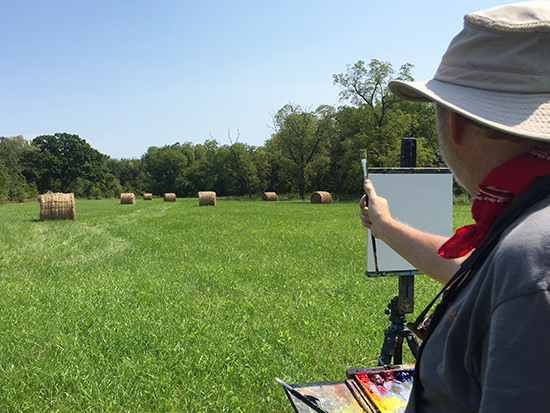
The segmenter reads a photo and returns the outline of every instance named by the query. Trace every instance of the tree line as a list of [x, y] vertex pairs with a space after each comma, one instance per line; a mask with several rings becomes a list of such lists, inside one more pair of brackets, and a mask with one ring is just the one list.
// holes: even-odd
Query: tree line
[[438, 150], [434, 106], [429, 103], [414, 103], [397, 99], [388, 91], [387, 82], [393, 78], [411, 80], [411, 64], [405, 64], [396, 72], [389, 63], [372, 60], [367, 64], [362, 61], [347, 66], [347, 72], [333, 76], [333, 82], [340, 88], [341, 106], [322, 105], [315, 109], [288, 104], [273, 114], [272, 135], [260, 148], [239, 142], [221, 145], [213, 139], [197, 145], [188, 142], [149, 148], [140, 159], [113, 159], [99, 152], [77, 135], [65, 133], [39, 136], [29, 142], [21, 136], [0, 137], [0, 200], [23, 201], [50, 190], [56, 192], [73, 192], [76, 197], [89, 198], [118, 197], [121, 192], [164, 194], [172, 191], [179, 197], [195, 197], [198, 191], [212, 190], [219, 196], [254, 196], [268, 190], [281, 194], [297, 193], [303, 199], [309, 191], [323, 190], [344, 196], [356, 196], [362, 193], [362, 168], [358, 158], [359, 149], [367, 149], [369, 165], [374, 168], [399, 166], [401, 138], [412, 137], [417, 139], [417, 165], [427, 167], [444, 165]]

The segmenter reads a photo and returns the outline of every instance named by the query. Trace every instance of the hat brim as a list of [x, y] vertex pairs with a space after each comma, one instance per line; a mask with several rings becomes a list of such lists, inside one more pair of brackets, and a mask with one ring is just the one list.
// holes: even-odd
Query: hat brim
[[550, 93], [511, 93], [466, 87], [432, 79], [424, 82], [408, 82], [397, 80], [390, 81], [389, 88], [393, 94], [405, 100], [423, 102], [436, 102], [452, 110], [489, 127], [521, 137], [543, 141], [550, 141]]

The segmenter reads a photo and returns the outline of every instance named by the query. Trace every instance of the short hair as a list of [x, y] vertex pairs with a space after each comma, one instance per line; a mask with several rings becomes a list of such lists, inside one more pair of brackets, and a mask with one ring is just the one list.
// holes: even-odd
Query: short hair
[[523, 141], [526, 139], [519, 136], [495, 129], [465, 116], [464, 117], [466, 122], [471, 124], [476, 127], [484, 131], [485, 136], [490, 139], [497, 140], [506, 140], [514, 142], [518, 142]]
[[436, 112], [439, 116], [439, 110], [444, 109], [452, 111], [456, 113], [464, 118], [466, 122], [474, 126], [483, 131], [484, 134], [487, 138], [495, 140], [508, 140], [514, 142], [519, 142], [525, 140], [525, 138], [495, 129], [470, 118], [450, 109], [439, 103], [435, 101], [436, 105]]

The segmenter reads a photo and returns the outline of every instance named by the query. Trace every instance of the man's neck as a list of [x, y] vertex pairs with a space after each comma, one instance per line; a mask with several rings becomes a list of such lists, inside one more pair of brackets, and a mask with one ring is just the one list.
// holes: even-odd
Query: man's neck
[[481, 137], [475, 145], [473, 153], [477, 154], [471, 160], [470, 167], [472, 172], [470, 175], [471, 181], [463, 184], [473, 198], [479, 192], [479, 186], [492, 171], [517, 156], [544, 144], [544, 142], [527, 139], [523, 139], [516, 141], [511, 141], [504, 139], [498, 140]]

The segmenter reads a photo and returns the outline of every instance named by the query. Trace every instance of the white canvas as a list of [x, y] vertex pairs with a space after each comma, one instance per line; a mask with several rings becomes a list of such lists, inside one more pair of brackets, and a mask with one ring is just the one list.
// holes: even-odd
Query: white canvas
[[[368, 178], [372, 181], [378, 195], [387, 199], [392, 216], [413, 227], [429, 233], [448, 237], [452, 236], [452, 173], [370, 173]], [[376, 242], [379, 270], [382, 274], [401, 271], [417, 271], [414, 267], [396, 253], [382, 241], [377, 239]], [[375, 266], [370, 231], [368, 231], [367, 242], [367, 272], [375, 273]]]

